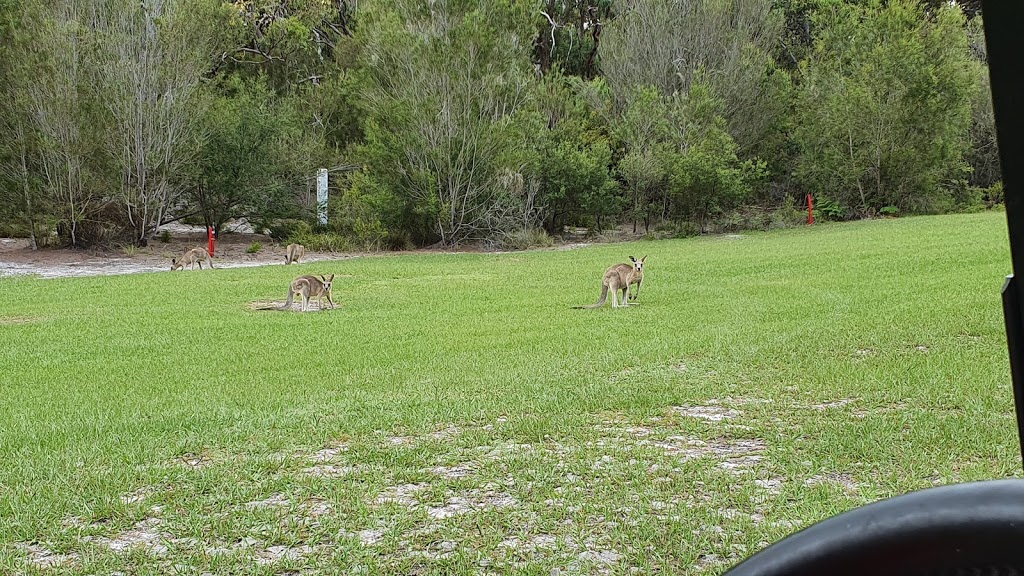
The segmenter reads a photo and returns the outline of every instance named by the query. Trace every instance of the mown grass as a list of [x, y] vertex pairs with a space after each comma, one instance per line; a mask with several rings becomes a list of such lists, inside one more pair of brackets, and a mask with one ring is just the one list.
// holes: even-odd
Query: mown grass
[[[1020, 475], [999, 290], [1010, 266], [1003, 213], [834, 224], [762, 234], [594, 246], [571, 251], [383, 256], [285, 266], [51, 280], [2, 279], [0, 288], [0, 573], [166, 573], [269, 574], [292, 570], [379, 574], [396, 573], [712, 573], [798, 528], [869, 501], [937, 484]], [[624, 310], [571, 310], [596, 299], [601, 271], [612, 263], [649, 254], [640, 305]], [[304, 314], [250, 310], [251, 301], [283, 300], [289, 280], [299, 273], [334, 273], [337, 310]], [[43, 560], [40, 547], [68, 558]]]

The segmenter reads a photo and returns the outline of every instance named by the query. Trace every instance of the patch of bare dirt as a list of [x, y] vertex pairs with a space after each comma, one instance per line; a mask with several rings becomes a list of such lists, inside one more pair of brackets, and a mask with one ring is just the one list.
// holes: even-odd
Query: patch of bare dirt
[[274, 564], [284, 560], [297, 561], [314, 552], [315, 548], [309, 544], [297, 546], [277, 545], [266, 548], [259, 548], [255, 549], [255, 556], [257, 564], [264, 565]]
[[344, 477], [358, 470], [355, 466], [327, 463], [315, 465], [304, 469], [304, 473], [312, 476], [334, 478]]
[[853, 494], [859, 491], [860, 485], [849, 473], [825, 473], [812, 476], [808, 478], [804, 481], [804, 485], [808, 487], [829, 483], [837, 485], [844, 489], [848, 493]]
[[291, 504], [288, 498], [282, 494], [276, 493], [263, 500], [249, 502], [243, 505], [248, 509], [287, 507]]
[[735, 418], [743, 414], [741, 411], [735, 409], [717, 405], [706, 405], [702, 406], [679, 406], [671, 408], [673, 413], [681, 416], [701, 419], [714, 422], [719, 422], [723, 420]]
[[398, 504], [402, 506], [411, 507], [417, 506], [419, 502], [416, 497], [417, 494], [429, 488], [429, 485], [425, 483], [418, 483], [416, 484], [409, 484], [387, 487], [374, 499], [373, 503], [379, 505], [390, 503]]
[[214, 459], [211, 455], [205, 454], [201, 454], [187, 453], [173, 460], [176, 464], [183, 465], [192, 469], [201, 469], [206, 467], [215, 463]]
[[518, 501], [510, 495], [490, 489], [472, 489], [465, 496], [450, 494], [443, 505], [435, 507], [428, 507], [427, 514], [433, 519], [438, 520], [478, 511], [513, 507], [518, 505]]
[[853, 403], [857, 400], [850, 397], [838, 400], [810, 405], [806, 407], [819, 411], [823, 411], [834, 408], [840, 408]]
[[[247, 303], [247, 309], [257, 311], [263, 311], [267, 310], [287, 312], [302, 313], [301, 306], [301, 300], [295, 302], [289, 307], [285, 307], [285, 301], [276, 301], [257, 300]], [[335, 298], [333, 299], [337, 307], [332, 309], [329, 303], [325, 299], [322, 309], [316, 300], [311, 299], [307, 306], [306, 313], [313, 312], [330, 311], [334, 309], [339, 309], [344, 305]]]
[[386, 531], [382, 529], [365, 529], [355, 533], [345, 532], [341, 533], [344, 536], [355, 538], [364, 546], [371, 546], [375, 545], [381, 541], [385, 535]]
[[90, 536], [85, 537], [82, 541], [91, 541], [116, 553], [125, 551], [134, 548], [140, 548], [152, 554], [161, 555], [167, 552], [167, 539], [160, 533], [159, 528], [164, 522], [158, 518], [147, 518], [136, 523], [129, 529], [112, 537], [106, 537], [100, 536], [96, 537]]
[[35, 543], [37, 544], [18, 543], [15, 546], [27, 555], [28, 561], [36, 567], [42, 569], [59, 567], [77, 561], [79, 557], [78, 554], [73, 553], [65, 554], [60, 554], [53, 551], [46, 545]]
[[156, 493], [156, 489], [149, 486], [140, 488], [132, 493], [121, 496], [120, 501], [124, 504], [128, 505], [137, 503], [143, 501], [150, 496]]
[[446, 479], [461, 479], [475, 474], [476, 470], [472, 464], [467, 463], [453, 466], [437, 466], [426, 469], [426, 471]]
[[732, 459], [751, 455], [765, 450], [766, 446], [762, 439], [722, 439], [707, 441], [698, 438], [682, 436], [669, 436], [663, 441], [655, 441], [650, 444], [663, 450], [666, 454], [683, 457], [685, 459], [693, 459], [710, 456]]
[[[34, 275], [42, 279], [170, 271], [171, 259], [179, 256], [192, 247], [207, 247], [206, 233], [186, 226], [172, 231], [172, 239], [167, 243], [152, 239], [146, 247], [127, 247], [119, 249], [91, 250], [43, 248], [32, 251], [27, 241], [0, 239], [0, 276]], [[214, 268], [236, 268], [284, 264], [284, 247], [265, 235], [242, 232], [222, 235], [216, 242], [213, 263]], [[300, 263], [343, 260], [357, 256], [352, 254], [308, 252]], [[246, 252], [253, 242], [258, 242], [264, 247], [257, 253]], [[195, 273], [201, 273], [197, 266]]]

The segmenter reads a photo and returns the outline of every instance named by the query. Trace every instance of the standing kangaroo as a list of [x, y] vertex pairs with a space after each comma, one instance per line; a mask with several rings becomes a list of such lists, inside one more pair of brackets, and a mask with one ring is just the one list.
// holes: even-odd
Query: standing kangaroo
[[[627, 298], [629, 287], [633, 284], [637, 284], [631, 299], [635, 300], [638, 296], [644, 275], [643, 268], [646, 256], [638, 260], [630, 256], [631, 264], [617, 264], [607, 269], [602, 277], [602, 290], [600, 298], [595, 304], [591, 305], [573, 307], [579, 309], [589, 309], [600, 308], [606, 302], [609, 291], [612, 295], [612, 308], [630, 306]], [[621, 305], [617, 300], [617, 294], [621, 289], [622, 295]]]
[[300, 258], [304, 256], [304, 246], [296, 243], [291, 243], [286, 248], [285, 264], [297, 263]]
[[191, 270], [194, 270], [195, 264], [198, 263], [201, 271], [203, 260], [212, 270], [213, 266], [211, 257], [205, 248], [198, 247], [186, 251], [180, 259], [176, 259], [172, 258], [171, 272], [180, 269], [184, 270], [184, 266], [189, 265]]
[[286, 302], [279, 309], [284, 310], [290, 308], [293, 302], [293, 295], [297, 293], [302, 296], [301, 311], [305, 312], [312, 297], [317, 297], [319, 309], [323, 309], [322, 302], [323, 297], [326, 296], [332, 309], [336, 307], [331, 297], [332, 281], [335, 275], [332, 274], [327, 277], [322, 276], [304, 275], [298, 277], [291, 282]]

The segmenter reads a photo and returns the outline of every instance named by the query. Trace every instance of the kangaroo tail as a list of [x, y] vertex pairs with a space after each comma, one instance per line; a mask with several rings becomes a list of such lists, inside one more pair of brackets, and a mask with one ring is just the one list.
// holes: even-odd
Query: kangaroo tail
[[573, 309], [592, 309], [599, 308], [606, 303], [608, 294], [609, 288], [607, 284], [603, 284], [602, 289], [601, 295], [599, 299], [595, 304], [582, 306], [574, 306]]
[[291, 289], [289, 289], [286, 302], [278, 309], [283, 310], [290, 308], [293, 302], [293, 293]]

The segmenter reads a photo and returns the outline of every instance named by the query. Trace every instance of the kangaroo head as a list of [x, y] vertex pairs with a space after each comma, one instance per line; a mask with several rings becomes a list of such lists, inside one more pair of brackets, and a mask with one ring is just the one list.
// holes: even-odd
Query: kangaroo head
[[172, 258], [172, 262], [171, 271], [174, 271], [177, 267], [177, 262], [175, 258]]
[[636, 259], [632, 256], [629, 257], [633, 264], [635, 272], [642, 273], [643, 271], [644, 262], [647, 256], [645, 256], [639, 260]]
[[332, 287], [332, 282], [335, 275], [331, 274], [331, 275], [326, 277], [322, 275], [320, 277], [326, 292], [330, 292]]

